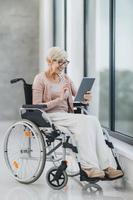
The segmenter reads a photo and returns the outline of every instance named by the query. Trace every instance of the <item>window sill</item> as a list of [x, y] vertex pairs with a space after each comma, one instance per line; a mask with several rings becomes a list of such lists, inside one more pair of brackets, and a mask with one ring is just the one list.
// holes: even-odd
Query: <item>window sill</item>
[[113, 137], [111, 137], [111, 141], [112, 141], [118, 153], [119, 154], [133, 161], [133, 146], [128, 144]]

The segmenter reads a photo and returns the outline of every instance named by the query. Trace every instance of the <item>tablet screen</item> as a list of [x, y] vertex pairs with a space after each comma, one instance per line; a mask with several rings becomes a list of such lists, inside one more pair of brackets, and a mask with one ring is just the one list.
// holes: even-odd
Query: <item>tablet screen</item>
[[92, 78], [84, 77], [82, 80], [80, 85], [76, 96], [74, 100], [75, 101], [80, 101], [78, 102], [84, 101], [84, 94], [88, 91], [90, 91], [92, 87], [95, 80], [95, 78]]

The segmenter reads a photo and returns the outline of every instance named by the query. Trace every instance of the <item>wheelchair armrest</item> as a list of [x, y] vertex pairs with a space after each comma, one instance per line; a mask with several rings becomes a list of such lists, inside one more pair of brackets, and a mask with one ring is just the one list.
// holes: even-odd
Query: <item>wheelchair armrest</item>
[[80, 102], [74, 102], [73, 105], [75, 107], [79, 107], [83, 106], [84, 107], [89, 106], [84, 103]]
[[88, 106], [90, 105], [80, 102], [75, 102], [73, 103], [74, 109], [74, 113], [78, 113], [79, 115], [79, 113], [88, 114]]
[[46, 104], [40, 105], [42, 104], [33, 104], [35, 105], [30, 104], [26, 104], [21, 106], [23, 107], [21, 108], [25, 108], [29, 109], [27, 108], [31, 109], [29, 108], [42, 109], [47, 108], [47, 105]]

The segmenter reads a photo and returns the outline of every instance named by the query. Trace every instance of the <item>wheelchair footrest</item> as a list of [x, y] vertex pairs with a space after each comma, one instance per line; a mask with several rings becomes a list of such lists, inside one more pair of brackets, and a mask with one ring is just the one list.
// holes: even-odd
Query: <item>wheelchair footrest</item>
[[99, 181], [101, 179], [99, 178], [93, 178], [88, 176], [85, 171], [81, 170], [80, 171], [80, 181], [86, 181], [90, 183], [95, 183]]
[[124, 174], [121, 176], [114, 178], [109, 178], [105, 176], [106, 177], [102, 178], [98, 177], [94, 178], [87, 176], [87, 175], [82, 169], [80, 172], [80, 181], [85, 181], [91, 183], [95, 183], [99, 181], [112, 181], [123, 177], [124, 175]]
[[99, 179], [102, 181], [111, 181], [116, 180], [123, 177], [124, 175], [124, 174], [120, 176], [115, 178], [109, 178], [105, 176], [106, 177]]

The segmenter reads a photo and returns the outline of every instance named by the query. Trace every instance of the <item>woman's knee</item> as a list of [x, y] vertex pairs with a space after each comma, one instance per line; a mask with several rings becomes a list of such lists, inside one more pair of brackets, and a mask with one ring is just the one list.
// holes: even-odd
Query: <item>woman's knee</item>
[[84, 121], [85, 123], [90, 124], [95, 124], [97, 127], [97, 125], [100, 126], [100, 122], [98, 118], [96, 116], [92, 115], [78, 114], [77, 113], [78, 120]]
[[100, 126], [101, 126], [100, 123], [99, 119], [95, 116], [93, 115], [87, 115], [90, 121], [96, 125], [97, 127], [97, 125]]

